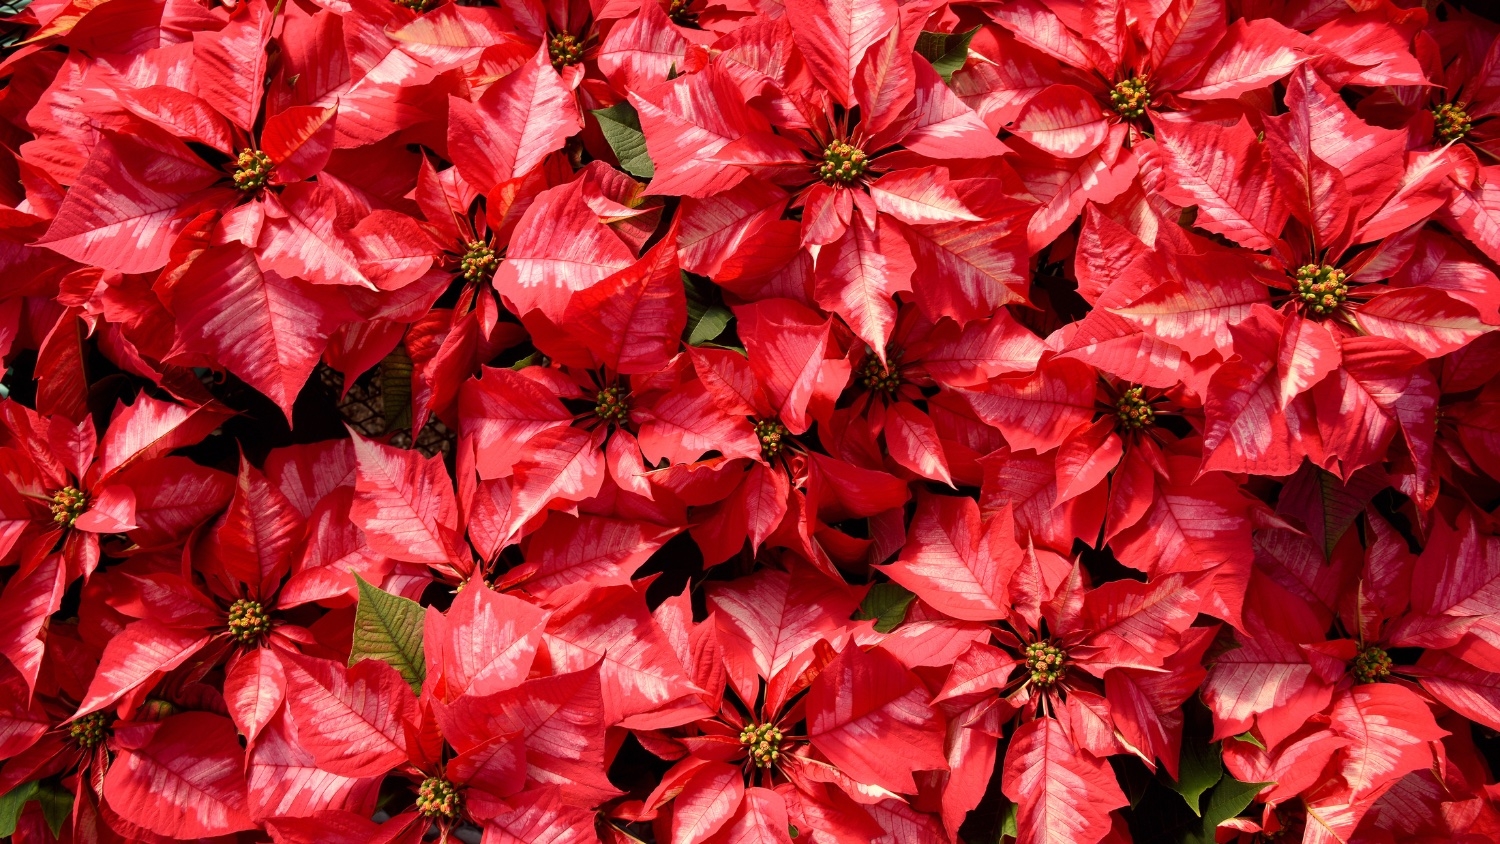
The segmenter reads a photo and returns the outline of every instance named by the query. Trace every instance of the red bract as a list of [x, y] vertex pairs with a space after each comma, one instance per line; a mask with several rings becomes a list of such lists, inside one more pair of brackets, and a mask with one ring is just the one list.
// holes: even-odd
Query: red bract
[[[637, 734], [646, 748], [676, 762], [633, 817], [650, 818], [667, 806], [656, 825], [666, 841], [691, 842], [711, 841], [718, 830], [769, 826], [767, 818], [814, 811], [818, 820], [798, 823], [804, 834], [877, 837], [882, 827], [866, 808], [917, 790], [911, 772], [945, 767], [941, 753], [942, 719], [929, 705], [927, 690], [891, 654], [878, 648], [867, 652], [850, 640], [838, 654], [828, 639], [853, 605], [853, 595], [821, 576], [764, 571], [743, 583], [744, 590], [724, 589], [709, 596], [713, 614], [695, 627], [686, 595], [671, 599], [657, 611], [663, 622], [693, 654], [703, 701], [715, 713], [680, 729]], [[895, 758], [871, 752], [881, 746], [859, 740], [865, 729], [900, 738], [905, 754]], [[778, 638], [801, 635], [795, 650], [778, 650]], [[774, 840], [786, 840], [780, 829], [764, 830]]]
[[[252, 742], [281, 709], [287, 686], [282, 659], [299, 653], [299, 643], [313, 644], [312, 632], [288, 621], [284, 611], [321, 595], [315, 590], [296, 590], [288, 579], [295, 567], [303, 574], [317, 565], [315, 551], [296, 562], [303, 521], [288, 498], [260, 472], [244, 463], [227, 510], [187, 551], [193, 568], [174, 571], [164, 566], [127, 575], [111, 602], [122, 614], [139, 619], [126, 626], [105, 648], [100, 669], [79, 708], [78, 716], [105, 710], [123, 699], [122, 710], [132, 709], [142, 687], [163, 673], [191, 664], [196, 672], [224, 661], [223, 697], [228, 712], [243, 735]], [[341, 560], [341, 567], [369, 574], [378, 567], [357, 557]], [[302, 542], [312, 545], [322, 538], [315, 535]]]
[[718, 455], [697, 464], [651, 473], [652, 482], [669, 488], [691, 504], [698, 504], [695, 535], [707, 563], [718, 563], [740, 551], [748, 539], [750, 553], [770, 542], [833, 574], [837, 562], [855, 565], [865, 557], [869, 545], [831, 527], [834, 521], [875, 517], [901, 506], [908, 496], [906, 486], [885, 472], [864, 468], [818, 452], [804, 441], [819, 405], [828, 406], [848, 376], [848, 362], [836, 358], [830, 322], [793, 301], [773, 299], [740, 308], [737, 318], [750, 359], [724, 349], [689, 350], [693, 368], [715, 413], [728, 417], [716, 440]]
[[[83, 691], [77, 684], [80, 678], [70, 665], [55, 673], [56, 687], [32, 691], [13, 667], [4, 666], [3, 684], [8, 700], [4, 716], [7, 739], [0, 755], [7, 760], [0, 769], [0, 786], [8, 792], [29, 781], [54, 776], [71, 791], [77, 810], [68, 829], [74, 836], [110, 835], [99, 819], [99, 777], [120, 749], [114, 738], [115, 719], [103, 713], [72, 724], [66, 723]], [[82, 674], [97, 668], [97, 653], [62, 630], [54, 630], [48, 656], [52, 660], [69, 660]]]
[[[1060, 569], [1061, 560], [1016, 546], [1008, 507], [984, 523], [971, 499], [930, 496], [920, 501], [908, 546], [887, 572], [937, 611], [964, 620], [1001, 622], [993, 634], [1001, 649], [980, 640], [958, 659], [938, 699], [964, 712], [963, 721], [974, 724], [996, 709], [1001, 719], [1015, 713], [1023, 724], [1041, 718], [1046, 722], [1013, 737], [1005, 767], [1007, 791], [1023, 814], [1041, 813], [1027, 840], [1044, 840], [1047, 815], [1056, 814], [1068, 800], [1114, 800], [1082, 827], [1102, 834], [1109, 829], [1108, 810], [1124, 805], [1113, 779], [1098, 758], [1121, 752], [1136, 752], [1149, 767], [1159, 759], [1175, 778], [1182, 720], [1176, 711], [1202, 678], [1187, 670], [1212, 640], [1214, 628], [1189, 628], [1203, 601], [1201, 576], [1190, 582], [1180, 574], [1162, 576], [1152, 585], [1123, 580], [1086, 592], [1080, 568]], [[982, 783], [950, 779], [954, 805], [943, 807], [952, 824], [979, 799]], [[1081, 789], [1064, 785], [1059, 793], [1028, 780], [1053, 778], [1045, 770], [1054, 764], [1070, 768], [1082, 779]]]
[[[892, 2], [852, 6], [811, 2], [788, 7], [785, 21], [764, 21], [737, 31], [730, 46], [702, 71], [632, 96], [657, 173], [650, 192], [679, 194], [704, 201], [690, 205], [683, 225], [723, 233], [716, 243], [694, 256], [694, 268], [723, 264], [744, 237], [775, 238], [779, 253], [815, 256], [811, 279], [798, 281], [796, 294], [843, 318], [883, 361], [895, 320], [894, 294], [911, 293], [932, 319], [945, 314], [967, 323], [1025, 295], [1015, 290], [1017, 266], [1025, 254], [1017, 236], [1018, 223], [1029, 210], [1003, 166], [987, 162], [1006, 150], [971, 110], [958, 100], [927, 61], [911, 52], [918, 33]], [[752, 232], [766, 212], [781, 206], [800, 213], [800, 231]], [[918, 260], [936, 272], [929, 286], [911, 285]], [[953, 160], [957, 173], [940, 163]]]
[[1500, 839], [1500, 163], [1500, 24], [1446, 2], [711, 0], [225, 0], [14, 0], [0, 9], [0, 837], [26, 844], [253, 844], [1130, 844], [1482, 844]]
[[[944, 394], [930, 395], [934, 389], [976, 386], [999, 374], [1027, 370], [1042, 347], [1039, 339], [1003, 311], [991, 318], [970, 322], [961, 329], [949, 319], [930, 324], [914, 307], [903, 307], [883, 362], [870, 350], [854, 362], [854, 373], [847, 393], [853, 399], [833, 413], [824, 429], [830, 451], [866, 465], [885, 465], [877, 441], [883, 441], [891, 463], [921, 477], [953, 485], [955, 474], [972, 485], [977, 478], [974, 450], [967, 444], [963, 422], [929, 412], [928, 402]], [[951, 402], [936, 407], [947, 413], [963, 412]]]
[[1127, 187], [1138, 166], [1134, 149], [1165, 120], [1176, 117], [1192, 122], [1231, 119], [1236, 110], [1233, 101], [1267, 87], [1311, 58], [1310, 41], [1272, 19], [1242, 20], [1229, 24], [1221, 2], [1175, 2], [1141, 17], [1127, 16], [1121, 3], [1104, 3], [1079, 13], [1060, 14], [1035, 1], [1001, 5], [991, 16], [1014, 37], [992, 36], [997, 63], [965, 77], [964, 91], [984, 109], [993, 125], [1006, 124], [1023, 141], [1017, 167], [1030, 189], [1049, 203], [1031, 219], [1029, 237], [1034, 248], [1044, 245], [1065, 229], [1088, 201], [1107, 202]]
[[170, 450], [194, 443], [226, 418], [222, 409], [212, 406], [189, 408], [139, 397], [134, 405], [118, 407], [104, 438], [97, 442], [91, 418], [78, 425], [64, 418], [45, 419], [10, 401], [4, 403], [9, 447], [4, 485], [7, 507], [6, 556], [19, 564], [0, 597], [10, 619], [1, 650], [34, 689], [45, 648], [47, 617], [59, 609], [67, 586], [79, 577], [88, 578], [100, 564], [100, 534], [123, 534], [152, 544], [181, 542], [191, 530], [221, 507], [228, 489], [225, 477], [188, 461], [165, 456]]

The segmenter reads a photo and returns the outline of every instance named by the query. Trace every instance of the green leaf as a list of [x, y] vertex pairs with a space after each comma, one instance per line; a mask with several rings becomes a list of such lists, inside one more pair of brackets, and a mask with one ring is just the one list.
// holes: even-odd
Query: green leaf
[[44, 819], [54, 837], [58, 837], [64, 824], [70, 816], [74, 800], [74, 794], [53, 786], [42, 786], [37, 795]]
[[1203, 816], [1205, 829], [1212, 841], [1213, 831], [1221, 823], [1237, 816], [1247, 808], [1259, 792], [1272, 783], [1266, 782], [1242, 782], [1226, 774], [1213, 790]]
[[700, 281], [683, 271], [681, 275], [684, 286], [688, 315], [684, 338], [689, 345], [701, 346], [714, 340], [723, 334], [733, 318], [732, 312], [722, 304], [716, 288], [707, 279]]
[[515, 371], [520, 371], [530, 366], [537, 365], [545, 366], [546, 357], [540, 352], [534, 352], [513, 363], [509, 368]]
[[945, 81], [951, 81], [952, 74], [963, 66], [967, 58], [969, 44], [980, 27], [962, 33], [943, 33], [924, 31], [919, 34], [915, 48], [918, 53], [929, 60], [935, 69]]
[[1002, 822], [1000, 834], [1001, 840], [1007, 838], [1014, 840], [1018, 838], [1018, 822], [1017, 817], [1018, 807], [1014, 802], [1008, 805], [1005, 816]]
[[413, 365], [404, 342], [400, 342], [380, 363], [381, 395], [382, 411], [387, 431], [410, 426], [412, 418], [412, 381]]
[[1180, 756], [1179, 775], [1178, 781], [1170, 783], [1170, 787], [1183, 797], [1196, 816], [1201, 814], [1201, 796], [1218, 783], [1224, 774], [1219, 744], [1184, 741]]
[[354, 625], [353, 643], [349, 661], [351, 667], [362, 659], [371, 658], [383, 661], [395, 668], [414, 690], [419, 692], [425, 673], [425, 660], [423, 650], [423, 609], [418, 603], [386, 592], [368, 583], [356, 574], [359, 596]]
[[615, 154], [622, 168], [628, 173], [639, 178], [650, 178], [654, 176], [654, 163], [649, 155], [637, 112], [628, 101], [623, 101], [609, 108], [593, 110], [593, 114], [598, 118], [602, 132]]
[[19, 14], [31, 5], [32, 0], [4, 0], [4, 2], [0, 2], [0, 16], [13, 16]]
[[0, 837], [8, 838], [14, 834], [24, 806], [36, 793], [41, 785], [34, 781], [19, 786], [0, 797]]
[[1249, 731], [1245, 732], [1231, 737], [1232, 739], [1248, 743], [1262, 750], [1266, 750], [1266, 746]]
[[1212, 791], [1203, 814], [1203, 823], [1199, 833], [1186, 835], [1182, 844], [1215, 844], [1215, 830], [1219, 824], [1237, 816], [1249, 806], [1257, 793], [1270, 783], [1242, 783], [1226, 773]]
[[1319, 469], [1318, 476], [1325, 558], [1331, 559], [1334, 551], [1340, 540], [1363, 512], [1370, 501], [1383, 486], [1383, 482], [1374, 480], [1370, 475], [1356, 474], [1347, 485], [1331, 472]]
[[882, 582], [872, 586], [861, 603], [855, 618], [861, 620], [876, 619], [875, 630], [881, 633], [889, 633], [904, 621], [908, 609], [915, 597], [913, 593], [894, 583]]
[[690, 320], [690, 330], [687, 342], [691, 345], [700, 346], [715, 339], [723, 333], [733, 318], [733, 314], [726, 308], [720, 305], [709, 306], [696, 320]]

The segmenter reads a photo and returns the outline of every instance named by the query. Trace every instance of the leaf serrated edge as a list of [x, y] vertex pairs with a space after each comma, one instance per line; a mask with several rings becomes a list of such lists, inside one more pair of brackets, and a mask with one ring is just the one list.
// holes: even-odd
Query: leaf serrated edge
[[[348, 664], [351, 668], [362, 659], [373, 658], [385, 662], [397, 671], [419, 695], [425, 675], [425, 658], [423, 648], [423, 610], [417, 602], [385, 591], [365, 581], [359, 574], [355, 573], [359, 597], [354, 624], [354, 635]], [[373, 622], [386, 631], [390, 649], [384, 651], [374, 646], [380, 643], [361, 642], [360, 633]], [[394, 613], [385, 608], [400, 607], [404, 617], [396, 618]]]

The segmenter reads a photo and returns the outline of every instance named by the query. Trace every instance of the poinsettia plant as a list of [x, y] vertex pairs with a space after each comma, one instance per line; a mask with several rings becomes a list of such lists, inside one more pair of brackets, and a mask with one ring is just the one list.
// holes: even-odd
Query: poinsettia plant
[[1483, 844], [1500, 831], [1500, 22], [1484, 4], [1209, 0], [12, 0], [0, 11], [0, 836], [26, 844], [207, 841], [223, 844], [896, 844]]

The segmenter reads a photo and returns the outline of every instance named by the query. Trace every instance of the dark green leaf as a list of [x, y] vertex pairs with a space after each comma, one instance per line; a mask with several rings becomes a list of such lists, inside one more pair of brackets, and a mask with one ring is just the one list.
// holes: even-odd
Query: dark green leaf
[[924, 31], [919, 34], [915, 48], [918, 53], [928, 60], [945, 81], [951, 81], [952, 74], [963, 66], [967, 58], [969, 44], [980, 27], [962, 33], [943, 33]]
[[1189, 834], [1184, 839], [1183, 844], [1215, 844], [1215, 831], [1219, 824], [1237, 816], [1248, 807], [1257, 793], [1270, 783], [1247, 783], [1241, 782], [1226, 774], [1214, 788], [1210, 794], [1208, 803], [1204, 810], [1202, 829], [1196, 834]]
[[1000, 834], [1003, 841], [1006, 837], [1013, 840], [1018, 838], [1017, 804], [1012, 803], [1008, 805], [1005, 816], [1002, 822]]
[[365, 658], [380, 659], [395, 668], [414, 690], [419, 692], [425, 673], [425, 659], [423, 649], [423, 609], [418, 603], [386, 592], [366, 582], [356, 574], [359, 596], [354, 625], [353, 642], [349, 662], [350, 667]]
[[39, 789], [39, 782], [29, 782], [19, 786], [0, 797], [0, 837], [8, 838], [14, 834], [25, 803], [32, 799]]
[[1225, 775], [1214, 789], [1204, 813], [1205, 829], [1209, 831], [1209, 838], [1212, 839], [1212, 831], [1221, 823], [1237, 816], [1247, 808], [1259, 792], [1272, 783], [1262, 782], [1243, 783], [1231, 776]]
[[622, 101], [610, 108], [593, 110], [593, 114], [598, 118], [602, 132], [625, 171], [639, 178], [651, 178], [654, 174], [654, 164], [648, 153], [638, 114], [628, 101]]
[[55, 838], [59, 836], [63, 825], [71, 814], [74, 798], [72, 793], [53, 786], [42, 786], [37, 795], [45, 821]]
[[412, 382], [413, 364], [402, 341], [381, 362], [380, 367], [382, 412], [388, 431], [409, 426], [412, 418]]
[[1183, 797], [1196, 816], [1201, 814], [1200, 807], [1202, 794], [1218, 783], [1224, 774], [1219, 745], [1198, 741], [1184, 741], [1180, 757], [1179, 778], [1169, 786]]
[[688, 319], [684, 333], [684, 342], [694, 346], [702, 346], [720, 337], [733, 319], [733, 313], [723, 304], [717, 288], [708, 280], [682, 271], [681, 276], [684, 286], [688, 315]]
[[19, 14], [31, 5], [32, 0], [4, 0], [4, 2], [0, 2], [0, 16], [11, 16]]
[[1318, 475], [1323, 524], [1320, 531], [1323, 535], [1323, 547], [1326, 557], [1331, 559], [1335, 548], [1341, 539], [1372, 499], [1384, 486], [1384, 477], [1365, 473], [1356, 473], [1347, 486], [1335, 474], [1318, 469]]
[[882, 633], [888, 633], [895, 629], [904, 619], [908, 609], [915, 597], [913, 593], [894, 583], [882, 582], [872, 586], [863, 600], [855, 617], [860, 620], [876, 619], [875, 630]]
[[1157, 786], [1156, 776], [1137, 758], [1132, 756], [1119, 755], [1108, 758], [1114, 771], [1116, 778], [1132, 809], [1137, 808], [1152, 792], [1153, 786]]
[[733, 314], [726, 307], [715, 305], [706, 309], [698, 319], [691, 324], [691, 328], [687, 342], [691, 345], [700, 346], [715, 339], [723, 333], [733, 318]]

